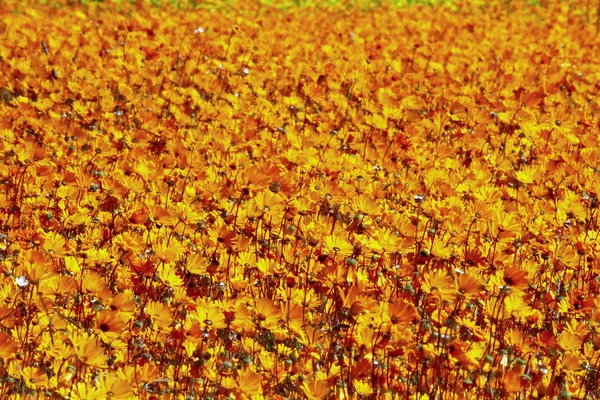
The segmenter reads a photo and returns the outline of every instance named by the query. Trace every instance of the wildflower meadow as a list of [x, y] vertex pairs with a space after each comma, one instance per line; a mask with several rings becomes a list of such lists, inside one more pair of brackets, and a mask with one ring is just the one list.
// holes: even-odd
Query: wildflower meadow
[[596, 0], [337, 1], [182, 1], [2, 0], [0, 8], [0, 399], [177, 399], [600, 399], [600, 260], [599, 256], [600, 136], [600, 8]]

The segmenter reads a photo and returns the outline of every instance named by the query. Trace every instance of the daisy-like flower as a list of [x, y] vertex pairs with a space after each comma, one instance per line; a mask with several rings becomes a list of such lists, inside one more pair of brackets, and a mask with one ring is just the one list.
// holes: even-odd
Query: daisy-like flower
[[97, 390], [109, 399], [123, 400], [130, 399], [134, 394], [132, 387], [129, 381], [125, 379], [122, 373], [116, 373], [111, 371], [102, 373], [99, 375], [97, 383]]
[[393, 325], [410, 323], [417, 318], [418, 315], [415, 306], [403, 300], [397, 299], [392, 302], [393, 303], [388, 303], [381, 307], [381, 312], [385, 321], [389, 322]]
[[256, 321], [264, 328], [268, 329], [272, 329], [279, 325], [282, 317], [281, 309], [275, 305], [275, 304], [271, 299], [261, 298], [256, 301], [256, 305], [254, 309]]
[[78, 360], [82, 363], [89, 366], [97, 368], [105, 368], [108, 360], [103, 348], [96, 338], [85, 334], [76, 339], [76, 343], [73, 343], [75, 354]]
[[489, 283], [502, 290], [520, 293], [528, 287], [529, 282], [528, 275], [528, 271], [514, 267], [510, 267], [500, 271], [490, 279]]
[[422, 289], [427, 293], [435, 295], [439, 295], [442, 300], [450, 300], [456, 293], [456, 289], [452, 282], [452, 278], [442, 271], [436, 271], [432, 272], [425, 273], [423, 280]]
[[32, 367], [24, 367], [21, 372], [21, 376], [24, 382], [29, 386], [35, 389], [39, 388], [43, 388], [47, 386], [48, 382], [48, 376], [39, 369]]
[[200, 300], [196, 305], [196, 310], [192, 314], [192, 318], [201, 326], [213, 329], [219, 329], [227, 327], [227, 323], [225, 319], [225, 316], [221, 308], [204, 300]]
[[483, 286], [479, 280], [475, 277], [471, 275], [467, 274], [460, 274], [457, 278], [458, 294], [468, 299], [471, 299], [477, 296], [482, 290]]
[[98, 314], [96, 321], [96, 328], [98, 332], [100, 339], [105, 342], [109, 342], [116, 339], [120, 338], [121, 335], [126, 324], [126, 321], [120, 316], [118, 311], [103, 311]]

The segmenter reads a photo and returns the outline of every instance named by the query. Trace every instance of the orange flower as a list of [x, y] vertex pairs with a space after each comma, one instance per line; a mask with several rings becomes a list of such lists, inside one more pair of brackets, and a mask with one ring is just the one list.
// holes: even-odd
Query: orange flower
[[154, 248], [154, 252], [158, 259], [165, 263], [170, 263], [178, 260], [184, 255], [185, 251], [185, 247], [180, 243], [174, 240], [170, 242], [165, 241], [161, 243]]
[[307, 380], [303, 382], [300, 388], [305, 397], [309, 400], [314, 400], [323, 399], [327, 397], [331, 391], [331, 388], [329, 384], [326, 380], [320, 380], [314, 377], [310, 382]]
[[150, 317], [153, 323], [156, 324], [156, 329], [166, 331], [170, 325], [174, 321], [172, 316], [173, 312], [166, 304], [159, 302], [149, 301], [146, 305], [144, 312]]
[[37, 285], [46, 280], [52, 278], [52, 274], [53, 270], [52, 266], [45, 257], [40, 252], [34, 251], [28, 253], [28, 257], [24, 264], [25, 273], [28, 281], [33, 285]]
[[247, 305], [242, 302], [238, 301], [230, 301], [225, 304], [223, 313], [225, 318], [225, 322], [234, 330], [242, 330], [251, 323], [252, 320]]
[[459, 341], [453, 341], [448, 344], [448, 354], [459, 364], [469, 370], [473, 370], [474, 368], [478, 367], [479, 363], [472, 357], [468, 353], [468, 347], [469, 347], [466, 343]]
[[125, 315], [129, 315], [134, 312], [136, 306], [134, 300], [133, 300], [131, 291], [124, 291], [126, 292], [119, 293], [111, 297], [108, 303], [111, 310], [118, 311], [121, 316]]
[[15, 353], [17, 349], [17, 345], [13, 338], [1, 332], [0, 333], [0, 358], [5, 360], [10, 357]]
[[196, 305], [196, 310], [192, 314], [192, 318], [196, 321], [202, 326], [213, 329], [219, 329], [227, 327], [227, 322], [225, 318], [224, 314], [221, 308], [213, 304], [211, 304], [201, 299]]
[[275, 305], [275, 304], [271, 299], [261, 298], [256, 301], [256, 305], [254, 309], [255, 317], [257, 322], [264, 328], [269, 329], [273, 329], [278, 326], [282, 318], [281, 309]]
[[384, 319], [393, 325], [400, 324], [410, 323], [414, 321], [418, 316], [416, 309], [413, 304], [411, 304], [403, 300], [397, 299], [391, 303], [387, 303], [381, 310], [383, 314]]
[[581, 369], [583, 362], [582, 358], [576, 353], [572, 353], [570, 354], [566, 354], [563, 358], [561, 365], [563, 369], [569, 373], [573, 374], [574, 373], [578, 373]]
[[104, 374], [100, 374], [97, 385], [98, 392], [107, 397], [104, 398], [119, 399], [128, 399], [132, 397], [134, 393], [130, 382], [125, 379], [125, 377], [118, 373], [108, 372]]
[[105, 368], [107, 365], [107, 357], [104, 353], [104, 350], [98, 341], [94, 338], [85, 334], [80, 337], [78, 337], [75, 343], [73, 343], [75, 354], [79, 361], [89, 366], [97, 368]]
[[96, 328], [99, 332], [99, 336], [103, 341], [108, 342], [120, 338], [124, 327], [127, 322], [119, 315], [118, 311], [103, 311], [98, 314], [96, 321]]
[[253, 371], [249, 368], [240, 371], [238, 378], [238, 384], [241, 392], [248, 396], [254, 396], [259, 395], [263, 393], [262, 386], [262, 382], [263, 378], [262, 374], [257, 373]]
[[505, 298], [504, 301], [505, 308], [508, 314], [514, 316], [517, 320], [521, 320], [528, 317], [532, 313], [532, 309], [526, 303], [523, 298], [522, 294], [518, 293], [513, 293]]
[[478, 279], [471, 275], [467, 274], [458, 274], [457, 281], [458, 293], [468, 299], [471, 299], [477, 296], [481, 291], [483, 286]]
[[282, 267], [277, 261], [265, 258], [261, 258], [256, 264], [257, 269], [263, 276], [268, 277], [266, 276], [280, 275], [283, 271]]
[[262, 191], [268, 187], [270, 183], [270, 179], [268, 175], [263, 172], [260, 168], [256, 167], [251, 167], [246, 169], [244, 173], [242, 178], [245, 178], [242, 185], [243, 187], [247, 187], [252, 193], [256, 193]]
[[225, 226], [218, 227], [214, 226], [209, 229], [209, 237], [214, 245], [219, 244], [225, 248], [229, 249], [236, 245], [236, 240], [237, 236], [235, 231], [231, 231]]
[[511, 288], [515, 288], [520, 290], [524, 290], [529, 285], [528, 273], [526, 270], [522, 270], [515, 267], [510, 267], [512, 268], [505, 269], [503, 275], [503, 281], [505, 285]]
[[258, 2], [231, 2], [236, 14], [221, 6], [187, 10], [122, 1], [116, 9], [88, 0], [83, 8], [59, 1], [27, 7], [15, 0], [1, 2], [0, 97], [0, 365], [3, 395], [81, 399], [191, 397], [288, 398], [377, 398], [434, 393], [439, 397], [474, 398], [484, 393], [557, 397], [566, 392], [593, 395], [598, 391], [590, 369], [600, 358], [595, 322], [600, 321], [600, 270], [597, 215], [600, 205], [598, 95], [600, 54], [593, 50], [594, 13], [588, 0], [544, 1], [544, 7], [514, 7], [495, 0], [492, 7], [462, 0], [459, 8], [424, 5], [360, 7], [370, 2], [303, 2], [302, 8], [273, 3], [266, 13]]
[[432, 272], [428, 272], [424, 274], [422, 288], [425, 293], [431, 294], [437, 296], [439, 295], [442, 300], [450, 300], [456, 293], [456, 289], [453, 284], [452, 278], [448, 276], [442, 271], [436, 271]]
[[47, 387], [48, 381], [48, 376], [37, 368], [29, 367], [24, 367], [21, 372], [21, 376], [24, 382], [29, 386], [34, 388], [34, 389]]

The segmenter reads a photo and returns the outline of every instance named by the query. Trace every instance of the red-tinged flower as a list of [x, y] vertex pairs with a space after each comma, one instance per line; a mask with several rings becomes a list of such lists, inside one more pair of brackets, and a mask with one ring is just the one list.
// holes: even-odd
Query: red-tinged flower
[[456, 289], [452, 281], [452, 278], [442, 271], [426, 272], [423, 278], [422, 288], [424, 291], [426, 293], [438, 296], [443, 300], [450, 300], [456, 293]]
[[418, 316], [416, 309], [414, 305], [403, 300], [398, 299], [391, 303], [387, 303], [381, 310], [383, 314], [383, 318], [387, 321], [393, 325], [400, 324], [404, 324], [413, 322]]
[[37, 368], [31, 367], [24, 367], [21, 371], [21, 377], [27, 386], [31, 387], [35, 389], [41, 388], [45, 388], [48, 383], [48, 376], [44, 372]]
[[315, 377], [309, 381], [309, 380], [304, 381], [300, 387], [301, 391], [308, 400], [317, 400], [327, 398], [332, 389], [328, 381], [324, 379], [320, 380]]
[[473, 357], [468, 354], [469, 345], [467, 343], [455, 340], [448, 344], [448, 354], [456, 360], [456, 362], [465, 368], [472, 370], [477, 367], [478, 367], [479, 363]]
[[478, 279], [471, 275], [467, 274], [460, 274], [457, 278], [458, 293], [468, 299], [471, 299], [475, 297], [482, 291], [483, 287], [482, 283]]
[[96, 328], [98, 332], [99, 336], [103, 341], [108, 342], [120, 338], [124, 329], [126, 322], [119, 313], [118, 311], [101, 311], [96, 318]]
[[256, 301], [256, 305], [254, 309], [254, 313], [256, 321], [264, 328], [268, 329], [272, 329], [278, 326], [282, 318], [281, 310], [271, 299], [261, 298]]
[[77, 358], [80, 362], [91, 367], [100, 368], [106, 368], [108, 359], [102, 346], [96, 338], [86, 335], [82, 336], [77, 338], [76, 343], [73, 343], [74, 351]]
[[517, 288], [521, 290], [526, 289], [529, 283], [528, 275], [528, 271], [519, 269], [514, 267], [512, 267], [504, 270], [503, 279], [504, 283], [508, 286], [512, 288]]

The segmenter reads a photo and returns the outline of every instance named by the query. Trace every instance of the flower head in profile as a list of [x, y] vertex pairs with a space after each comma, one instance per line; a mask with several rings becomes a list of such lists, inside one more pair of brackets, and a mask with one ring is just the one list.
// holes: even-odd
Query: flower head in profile
[[331, 391], [331, 388], [325, 379], [320, 380], [314, 377], [311, 381], [307, 380], [302, 383], [301, 390], [308, 400], [314, 400], [326, 398]]

